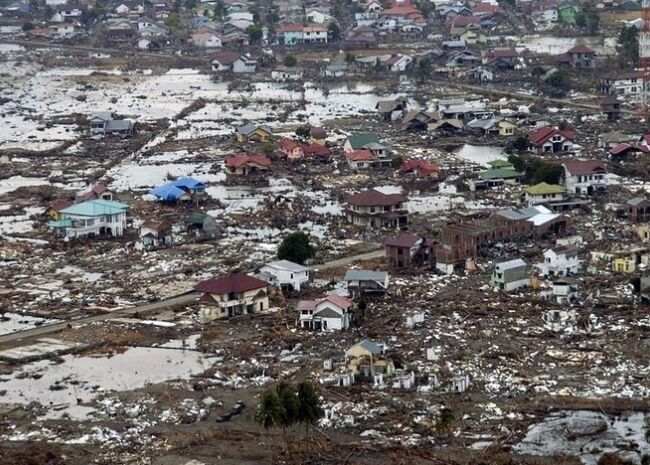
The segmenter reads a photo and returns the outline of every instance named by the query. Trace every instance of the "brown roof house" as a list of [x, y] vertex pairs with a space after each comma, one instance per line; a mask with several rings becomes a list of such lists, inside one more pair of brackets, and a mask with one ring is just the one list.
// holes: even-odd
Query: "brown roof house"
[[200, 301], [200, 317], [203, 322], [211, 321], [217, 319], [250, 314], [269, 309], [268, 284], [264, 281], [242, 273], [234, 273], [229, 275], [200, 282], [194, 289], [202, 294]]
[[264, 155], [260, 154], [251, 154], [241, 153], [232, 155], [226, 158], [225, 163], [226, 170], [229, 175], [244, 176], [252, 175], [267, 172], [270, 168], [272, 161]]
[[402, 269], [414, 267], [428, 267], [433, 266], [434, 260], [434, 251], [433, 242], [429, 239], [409, 233], [403, 233], [396, 237], [387, 238], [384, 242], [385, 253], [390, 267], [394, 269]]
[[603, 162], [598, 160], [569, 160], [562, 163], [564, 169], [563, 180], [567, 193], [581, 195], [591, 195], [595, 193], [608, 191], [607, 165]]
[[347, 200], [346, 216], [348, 221], [354, 225], [374, 229], [385, 228], [398, 229], [405, 228], [408, 223], [408, 214], [404, 204], [408, 198], [400, 194], [385, 194], [376, 190], [372, 189], [349, 196]]

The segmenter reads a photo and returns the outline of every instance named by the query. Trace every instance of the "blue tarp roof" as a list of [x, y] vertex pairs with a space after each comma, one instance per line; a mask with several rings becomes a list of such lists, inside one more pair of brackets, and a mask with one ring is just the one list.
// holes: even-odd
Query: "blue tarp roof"
[[175, 201], [181, 198], [186, 192], [180, 188], [170, 183], [163, 185], [155, 188], [150, 191], [150, 194], [156, 197], [160, 200], [165, 201]]
[[182, 177], [170, 183], [172, 185], [181, 188], [186, 188], [192, 190], [202, 189], [206, 186], [201, 182], [193, 178], [189, 177]]

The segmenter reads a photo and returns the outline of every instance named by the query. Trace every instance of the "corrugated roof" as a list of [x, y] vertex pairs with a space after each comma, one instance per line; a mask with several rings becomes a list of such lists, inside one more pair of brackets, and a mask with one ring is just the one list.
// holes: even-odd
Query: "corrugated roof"
[[251, 276], [241, 273], [235, 273], [227, 276], [206, 280], [201, 282], [196, 285], [195, 290], [201, 292], [215, 294], [240, 293], [258, 289], [262, 289], [267, 287], [267, 283]]
[[128, 205], [113, 201], [97, 199], [98, 200], [91, 200], [73, 205], [60, 211], [65, 215], [70, 215], [94, 217], [106, 215], [112, 215], [124, 212], [129, 208]]
[[406, 197], [400, 194], [384, 194], [376, 190], [373, 189], [355, 194], [348, 197], [347, 202], [352, 205], [361, 206], [392, 206], [406, 201]]
[[554, 185], [543, 182], [526, 188], [526, 193], [533, 195], [556, 194], [565, 193], [565, 188], [559, 185]]
[[344, 279], [346, 281], [375, 281], [384, 282], [388, 275], [386, 272], [381, 271], [359, 270], [350, 270], [346, 272]]
[[307, 271], [310, 269], [299, 264], [286, 260], [276, 260], [278, 261], [273, 261], [266, 264], [265, 267], [268, 267], [280, 270], [284, 270], [297, 273]]

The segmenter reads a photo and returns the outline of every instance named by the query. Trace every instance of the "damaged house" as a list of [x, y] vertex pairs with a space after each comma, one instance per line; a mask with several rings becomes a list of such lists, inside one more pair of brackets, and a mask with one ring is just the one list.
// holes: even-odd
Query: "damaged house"
[[607, 173], [607, 168], [604, 162], [596, 160], [572, 160], [561, 163], [564, 170], [563, 175], [563, 182], [567, 192], [579, 195], [590, 195], [607, 191], [608, 186]]
[[349, 328], [352, 320], [352, 316], [353, 303], [351, 299], [336, 295], [330, 295], [314, 300], [300, 300], [297, 306], [299, 313], [298, 324], [300, 328], [318, 331], [324, 331], [345, 330]]
[[71, 239], [89, 237], [120, 237], [126, 231], [128, 206], [119, 202], [95, 199], [75, 204], [61, 210], [59, 220], [49, 222], [48, 226], [65, 239]]
[[228, 174], [238, 176], [246, 176], [260, 174], [268, 172], [272, 163], [271, 160], [264, 155], [258, 154], [247, 154], [243, 153], [229, 156], [225, 161], [225, 167]]
[[381, 271], [357, 270], [348, 270], [343, 278], [350, 295], [354, 298], [358, 298], [370, 294], [384, 294], [387, 290], [389, 281], [389, 277], [388, 273]]
[[286, 260], [277, 260], [266, 264], [260, 269], [259, 274], [260, 277], [274, 286], [282, 289], [286, 289], [297, 292], [301, 291], [310, 280], [310, 271], [308, 267]]
[[432, 240], [409, 233], [403, 233], [396, 237], [388, 238], [384, 241], [384, 248], [389, 266], [394, 269], [403, 269], [423, 267], [432, 267], [435, 261], [433, 240]]
[[557, 127], [546, 126], [538, 129], [532, 132], [528, 135], [531, 150], [540, 154], [547, 153], [554, 153], [569, 152], [574, 149], [575, 131], [571, 129], [561, 129]]
[[347, 199], [346, 217], [348, 222], [354, 225], [371, 229], [380, 229], [384, 228], [397, 229], [407, 228], [408, 222], [408, 212], [404, 205], [406, 201], [406, 197], [400, 194], [385, 194], [376, 190], [372, 189], [351, 195]]
[[561, 277], [576, 274], [580, 271], [580, 261], [578, 257], [578, 248], [571, 246], [566, 246], [549, 249], [543, 252], [544, 260], [542, 263], [536, 264], [536, 267], [542, 276]]
[[492, 276], [491, 281], [492, 285], [501, 290], [510, 291], [516, 290], [523, 287], [528, 287], [530, 284], [529, 272], [527, 263], [521, 259], [515, 259], [496, 264]]
[[132, 135], [134, 130], [134, 124], [132, 121], [125, 119], [115, 119], [113, 114], [109, 112], [94, 113], [89, 119], [90, 133], [94, 136], [101, 136], [114, 135], [122, 137], [128, 137]]
[[268, 286], [266, 282], [242, 273], [235, 273], [225, 276], [211, 279], [198, 283], [194, 290], [201, 293], [200, 301], [200, 316], [202, 321], [211, 321], [217, 319], [251, 314], [269, 309]]

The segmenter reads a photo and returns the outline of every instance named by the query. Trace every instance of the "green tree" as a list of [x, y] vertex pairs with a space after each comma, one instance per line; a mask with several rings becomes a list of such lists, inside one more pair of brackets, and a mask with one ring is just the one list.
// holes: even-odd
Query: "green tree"
[[618, 55], [620, 64], [625, 67], [637, 66], [639, 63], [639, 33], [636, 27], [630, 26], [623, 26], [618, 37], [618, 49], [619, 47]]
[[570, 79], [568, 73], [564, 70], [558, 70], [547, 78], [545, 82], [546, 86], [545, 92], [553, 97], [561, 97], [567, 94], [567, 93], [571, 88], [571, 84]]
[[297, 128], [295, 132], [297, 136], [302, 138], [305, 139], [309, 138], [311, 131], [311, 127], [308, 125], [302, 125]]
[[247, 28], [247, 31], [250, 44], [256, 44], [260, 43], [263, 37], [263, 31], [260, 25], [252, 25]]
[[430, 58], [426, 57], [419, 61], [416, 70], [416, 75], [419, 81], [424, 81], [431, 77], [432, 73], [432, 62]]
[[216, 4], [215, 2], [213, 13], [215, 18], [220, 20], [224, 18], [226, 14], [226, 8], [224, 4], [223, 0], [217, 0]]
[[275, 390], [266, 390], [262, 396], [255, 415], [255, 420], [267, 430], [274, 427], [281, 427], [283, 419], [285, 415], [282, 404]]
[[341, 31], [339, 25], [335, 22], [331, 22], [328, 26], [328, 37], [329, 41], [336, 42], [340, 40], [341, 38]]
[[25, 33], [34, 29], [34, 27], [33, 23], [29, 22], [25, 22], [22, 26], [22, 29]]
[[309, 427], [315, 425], [324, 414], [318, 394], [312, 383], [306, 381], [299, 384], [297, 388], [297, 392], [299, 404], [298, 414], [297, 419], [300, 423], [304, 424], [307, 432], [309, 431]]
[[300, 407], [298, 395], [294, 387], [286, 382], [280, 382], [276, 387], [276, 393], [282, 407], [282, 414], [280, 418], [280, 425], [284, 432], [298, 421]]
[[436, 425], [436, 429], [440, 432], [444, 432], [449, 430], [452, 426], [452, 425], [455, 420], [455, 415], [451, 410], [447, 408], [443, 408], [440, 413], [440, 417]]
[[599, 29], [600, 25], [600, 17], [593, 7], [589, 4], [585, 4], [583, 10], [579, 12], [576, 16], [576, 26], [583, 29], [588, 33], [593, 35], [597, 33]]
[[179, 14], [175, 13], [170, 13], [168, 17], [166, 18], [165, 23], [168, 28], [173, 32], [175, 33], [179, 32], [182, 26], [181, 20]]
[[289, 67], [293, 67], [297, 65], [297, 59], [292, 55], [286, 55], [283, 61], [284, 66]]
[[278, 251], [278, 259], [291, 261], [300, 264], [304, 264], [306, 260], [310, 259], [315, 255], [315, 251], [310, 242], [309, 236], [302, 232], [294, 232], [286, 237], [279, 246]]

